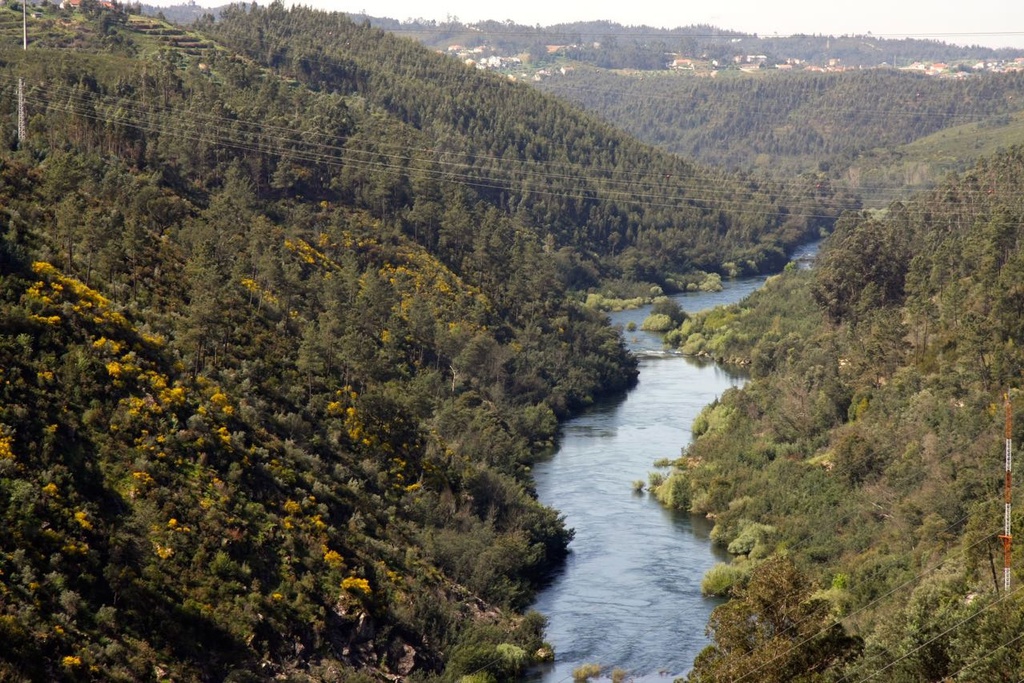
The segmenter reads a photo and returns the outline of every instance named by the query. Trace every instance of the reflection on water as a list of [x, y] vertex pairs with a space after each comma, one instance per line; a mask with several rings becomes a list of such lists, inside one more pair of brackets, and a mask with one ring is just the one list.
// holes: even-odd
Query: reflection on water
[[[701, 409], [743, 379], [710, 362], [698, 362], [664, 350], [659, 336], [639, 331], [626, 333], [627, 341], [640, 358], [639, 385], [624, 398], [597, 406], [565, 424], [558, 453], [533, 467], [539, 500], [560, 510], [576, 533], [564, 570], [540, 593], [533, 607], [548, 617], [547, 639], [555, 646], [557, 661], [536, 676], [544, 683], [571, 681], [573, 669], [587, 662], [603, 665], [607, 676], [614, 666], [627, 670], [636, 681], [664, 681], [688, 672], [696, 655], [708, 644], [704, 629], [716, 601], [700, 596], [700, 582], [705, 572], [725, 556], [709, 542], [710, 522], [664, 508], [648, 495], [635, 495], [632, 485], [635, 480], [646, 481], [656, 459], [677, 457], [691, 438], [690, 426]], [[677, 295], [676, 300], [690, 313], [739, 300], [763, 285], [764, 278], [726, 282], [723, 292]], [[646, 308], [612, 315], [613, 324], [641, 323], [650, 311]]]

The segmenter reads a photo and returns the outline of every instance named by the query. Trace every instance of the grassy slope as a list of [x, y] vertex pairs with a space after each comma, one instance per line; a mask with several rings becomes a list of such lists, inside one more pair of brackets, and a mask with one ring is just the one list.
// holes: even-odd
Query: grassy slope
[[847, 178], [857, 186], [892, 188], [875, 193], [865, 192], [866, 206], [882, 208], [893, 198], [931, 187], [951, 173], [961, 173], [983, 156], [990, 156], [1000, 150], [1024, 143], [1024, 112], [1017, 112], [985, 122], [975, 122], [947, 128], [892, 150], [876, 149], [861, 156], [847, 172]]

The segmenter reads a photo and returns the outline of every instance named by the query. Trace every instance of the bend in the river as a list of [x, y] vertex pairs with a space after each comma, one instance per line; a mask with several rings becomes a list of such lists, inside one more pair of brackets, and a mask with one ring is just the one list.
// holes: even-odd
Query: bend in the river
[[[606, 677], [613, 668], [625, 669], [635, 681], [663, 681], [688, 672], [696, 655], [708, 644], [704, 628], [716, 601], [702, 597], [699, 586], [705, 572], [724, 557], [709, 541], [710, 524], [701, 518], [665, 509], [649, 495], [633, 493], [632, 482], [647, 479], [657, 459], [677, 457], [691, 438], [690, 428], [699, 411], [730, 387], [741, 385], [743, 379], [716, 365], [664, 352], [659, 336], [639, 331], [625, 333], [628, 344], [640, 358], [639, 385], [618, 401], [601, 404], [565, 424], [558, 453], [533, 468], [539, 500], [560, 510], [577, 533], [564, 569], [539, 595], [533, 607], [548, 617], [547, 638], [556, 649], [556, 661], [539, 675], [543, 683], [571, 681], [573, 669], [585, 663], [602, 664]], [[676, 297], [685, 311], [692, 312], [738, 301], [764, 284], [764, 277], [725, 282], [722, 292], [689, 294]], [[649, 311], [648, 307], [612, 315], [614, 324], [641, 323]]]

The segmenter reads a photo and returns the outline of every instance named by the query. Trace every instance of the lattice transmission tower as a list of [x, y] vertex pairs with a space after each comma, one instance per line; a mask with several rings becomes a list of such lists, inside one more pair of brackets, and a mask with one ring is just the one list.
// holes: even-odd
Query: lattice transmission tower
[[[27, 126], [25, 110], [24, 81], [24, 77], [19, 77], [18, 86], [18, 142], [20, 148], [27, 140]], [[22, 0], [23, 18], [23, 50], [27, 52], [27, 0]]]
[[1011, 523], [1012, 501], [1012, 406], [1008, 391], [1004, 394], [1005, 412], [1005, 478], [1004, 501], [1004, 526], [1003, 533], [999, 535], [1003, 545], [1004, 563], [1004, 590], [1009, 593], [1011, 582], [1011, 558], [1012, 536]]

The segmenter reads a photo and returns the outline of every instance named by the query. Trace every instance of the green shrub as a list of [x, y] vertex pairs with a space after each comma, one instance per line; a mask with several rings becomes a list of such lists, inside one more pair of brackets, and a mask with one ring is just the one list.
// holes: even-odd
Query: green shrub
[[478, 672], [472, 674], [464, 675], [459, 679], [459, 683], [497, 683], [496, 678], [490, 672]]
[[681, 352], [686, 355], [698, 355], [704, 351], [706, 343], [706, 340], [703, 334], [699, 333], [695, 333], [687, 337], [680, 349]]
[[675, 470], [653, 492], [658, 500], [664, 505], [673, 509], [686, 510], [690, 509], [691, 495], [691, 487], [689, 479], [685, 472], [681, 470]]
[[748, 579], [749, 573], [743, 568], [733, 564], [718, 563], [708, 571], [702, 579], [701, 588], [702, 594], [706, 596], [725, 597], [731, 595], [732, 591]]
[[709, 273], [704, 279], [699, 286], [700, 290], [704, 292], [717, 292], [723, 289], [721, 278], [721, 276], [716, 273]]
[[708, 418], [708, 407], [705, 407], [694, 420], [691, 429], [691, 434], [694, 439], [699, 437], [708, 431], [710, 424]]
[[547, 618], [535, 610], [529, 610], [522, 617], [513, 634], [513, 643], [521, 647], [527, 652], [534, 652], [546, 646], [543, 640], [544, 630], [547, 624]]
[[502, 643], [496, 646], [495, 650], [501, 661], [501, 670], [511, 672], [517, 676], [522, 672], [528, 662], [528, 657], [526, 651], [522, 648], [509, 643]]
[[651, 314], [641, 323], [641, 329], [645, 331], [656, 332], [667, 332], [675, 327], [671, 318], [665, 314]]
[[667, 297], [659, 297], [653, 304], [651, 310], [651, 315], [666, 315], [671, 319], [673, 327], [677, 327], [689, 318], [687, 315], [676, 301]]
[[601, 671], [601, 666], [598, 664], [584, 664], [573, 670], [573, 678], [577, 683], [581, 683], [588, 680], [599, 676]]
[[484, 643], [461, 644], [454, 648], [447, 664], [447, 672], [463, 676], [459, 679], [465, 681], [467, 677], [485, 670], [489, 670], [496, 660], [496, 654], [494, 646]]
[[740, 529], [738, 536], [728, 545], [728, 553], [735, 555], [747, 555], [753, 558], [767, 556], [770, 551], [767, 540], [775, 531], [775, 527], [746, 520], [741, 520]]

